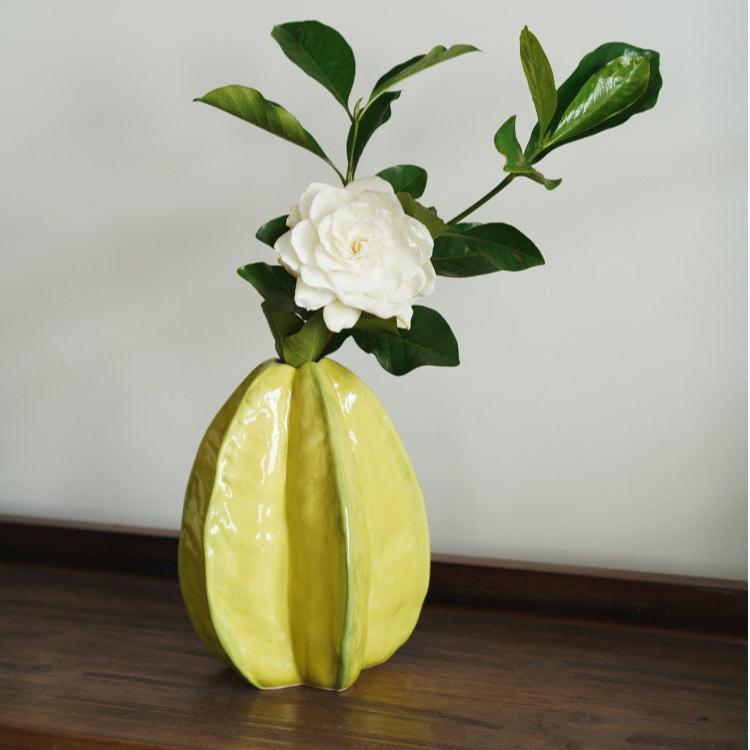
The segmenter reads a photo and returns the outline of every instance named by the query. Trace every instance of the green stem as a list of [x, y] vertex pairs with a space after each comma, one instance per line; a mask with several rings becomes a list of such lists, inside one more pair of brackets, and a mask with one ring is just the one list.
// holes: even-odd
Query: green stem
[[347, 156], [347, 170], [345, 184], [347, 184], [353, 180], [355, 171], [354, 160], [354, 152], [356, 145], [360, 117], [358, 116], [353, 119], [352, 126], [352, 135], [351, 148], [349, 153]]
[[508, 174], [502, 181], [474, 203], [446, 223], [451, 224], [457, 223], [472, 213], [500, 192], [511, 183], [515, 176], [512, 174]]

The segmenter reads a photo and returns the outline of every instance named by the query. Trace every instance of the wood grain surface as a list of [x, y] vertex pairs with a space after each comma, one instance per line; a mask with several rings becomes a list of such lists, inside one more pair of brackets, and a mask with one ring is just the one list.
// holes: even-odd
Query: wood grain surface
[[310, 750], [384, 748], [499, 750], [657, 750], [733, 750], [746, 747], [746, 644], [740, 638], [578, 619], [522, 614], [501, 610], [433, 603], [426, 607], [412, 639], [385, 665], [366, 671], [350, 691], [339, 694], [303, 688], [259, 692], [204, 652], [184, 615], [176, 583], [168, 578], [8, 562], [0, 564], [0, 747], [46, 750], [152, 748], [306, 748]]

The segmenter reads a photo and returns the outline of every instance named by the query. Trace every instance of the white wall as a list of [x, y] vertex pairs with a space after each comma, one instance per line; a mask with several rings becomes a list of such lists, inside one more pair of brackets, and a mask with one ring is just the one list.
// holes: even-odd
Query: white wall
[[452, 324], [462, 349], [459, 369], [423, 369], [397, 380], [349, 343], [339, 359], [357, 371], [383, 399], [402, 433], [424, 487], [435, 551], [727, 577], [746, 576], [746, 12], [743, 0], [500, 3], [435, 0], [405, 3], [296, 2], [66, 2], [5, 2], [1, 46], [0, 234], [0, 512], [173, 528], [178, 526], [184, 485], [198, 442], [214, 411], [249, 369], [273, 351], [254, 291], [234, 274], [236, 266], [272, 255], [252, 237], [259, 223], [286, 210], [308, 181], [332, 178], [315, 157], [190, 99], [218, 85], [239, 82], [257, 87], [295, 113], [329, 151], [341, 157], [347, 122], [334, 99], [287, 61], [269, 35], [273, 23], [315, 16], [341, 30], [357, 53], [360, 95], [389, 66], [440, 43], [471, 42], [484, 49], [407, 81], [390, 123], [375, 136], [360, 168], [363, 175], [395, 163], [417, 162], [431, 173], [426, 198], [450, 216], [497, 182], [500, 165], [491, 137], [504, 118], [516, 112], [525, 138], [533, 113], [517, 57], [517, 34], [526, 22], [542, 40], [561, 81], [584, 53], [606, 40], [624, 40], [663, 51], [664, 88], [657, 108], [617, 129], [559, 150], [542, 162], [546, 174], [565, 180], [554, 194], [520, 180], [476, 216], [512, 222], [536, 240], [548, 265], [520, 274], [441, 281], [432, 302]]

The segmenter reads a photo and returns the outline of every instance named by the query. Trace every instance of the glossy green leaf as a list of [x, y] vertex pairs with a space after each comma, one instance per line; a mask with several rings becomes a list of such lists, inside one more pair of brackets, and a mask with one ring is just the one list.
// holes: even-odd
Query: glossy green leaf
[[381, 366], [393, 375], [403, 375], [418, 367], [427, 365], [440, 366], [455, 366], [459, 364], [458, 346], [454, 335], [445, 319], [436, 311], [423, 306], [414, 306], [410, 330], [399, 330], [396, 335], [385, 331], [371, 332], [354, 329], [353, 336], [356, 343], [365, 352], [374, 354]]
[[549, 190], [553, 190], [561, 183], [562, 179], [548, 179], [540, 172], [526, 162], [516, 135], [515, 125], [516, 119], [515, 115], [507, 120], [498, 130], [495, 135], [494, 141], [496, 149], [507, 158], [503, 169], [507, 173], [526, 177], [545, 186]]
[[276, 351], [280, 359], [284, 360], [283, 343], [286, 338], [296, 333], [302, 328], [304, 321], [299, 317], [293, 313], [282, 309], [266, 301], [261, 304], [261, 308], [265, 316], [274, 339]]
[[522, 65], [538, 118], [541, 133], [546, 134], [548, 125], [555, 113], [557, 104], [557, 95], [553, 73], [548, 59], [537, 37], [525, 26], [520, 35], [520, 54]]
[[613, 60], [588, 80], [564, 112], [555, 130], [549, 137], [550, 145], [579, 137], [626, 109], [642, 96], [648, 85], [650, 74], [649, 60], [644, 56], [627, 54]]
[[260, 241], [272, 247], [279, 238], [289, 230], [286, 224], [287, 214], [270, 220], [262, 225], [256, 232], [255, 237]]
[[352, 174], [356, 170], [359, 160], [366, 145], [375, 131], [389, 120], [391, 116], [391, 103], [400, 97], [401, 91], [386, 93], [368, 107], [360, 117], [356, 117], [349, 130], [347, 141], [347, 150], [352, 168]]
[[196, 100], [210, 105], [244, 120], [305, 149], [325, 160], [339, 175], [338, 171], [314, 138], [291, 113], [278, 104], [264, 98], [260, 91], [240, 85], [230, 85], [213, 90]]
[[512, 226], [502, 223], [490, 223], [486, 224], [464, 224], [452, 225], [435, 240], [432, 258], [433, 267], [438, 275], [453, 277], [466, 277], [491, 273], [497, 271], [518, 271], [543, 264], [544, 260], [538, 248], [524, 235]]
[[658, 52], [633, 46], [623, 42], [611, 42], [600, 46], [582, 58], [578, 66], [557, 90], [557, 108], [549, 129], [554, 132], [563, 115], [586, 83], [612, 61], [626, 54], [630, 54], [647, 57], [650, 69], [648, 84], [641, 96], [623, 110], [606, 119], [587, 131], [550, 145], [541, 143], [538, 122], [533, 130], [525, 151], [526, 160], [532, 164], [538, 161], [559, 146], [622, 124], [634, 115], [648, 110], [656, 104], [662, 84], [662, 80], [659, 68], [660, 57]]
[[403, 192], [410, 194], [413, 198], [418, 199], [424, 192], [427, 182], [427, 173], [423, 168], [409, 164], [390, 167], [377, 173], [377, 175], [389, 182], [396, 193]]
[[436, 46], [426, 54], [418, 55], [394, 67], [386, 73], [377, 81], [368, 101], [372, 102], [393, 86], [407, 78], [439, 63], [444, 62], [464, 54], [479, 50], [471, 45], [459, 44], [447, 48], [442, 45]]
[[317, 361], [322, 355], [330, 338], [331, 333], [326, 326], [323, 317], [323, 310], [319, 309], [309, 318], [298, 332], [285, 338], [282, 345], [284, 362], [294, 367], [298, 367], [308, 361]]
[[425, 225], [433, 239], [439, 236], [447, 230], [447, 225], [439, 218], [435, 212], [424, 206], [413, 198], [408, 192], [399, 192], [396, 196], [400, 202], [406, 214], [416, 219], [420, 222]]
[[281, 266], [275, 266], [259, 262], [246, 265], [238, 269], [238, 274], [253, 285], [263, 299], [269, 302], [279, 309], [293, 313], [300, 313], [301, 309], [296, 306], [294, 299], [296, 279]]
[[355, 76], [355, 59], [351, 48], [344, 38], [336, 30], [317, 21], [287, 22], [273, 27], [272, 36], [279, 44], [286, 56], [306, 73], [325, 87], [348, 110], [348, 102]]

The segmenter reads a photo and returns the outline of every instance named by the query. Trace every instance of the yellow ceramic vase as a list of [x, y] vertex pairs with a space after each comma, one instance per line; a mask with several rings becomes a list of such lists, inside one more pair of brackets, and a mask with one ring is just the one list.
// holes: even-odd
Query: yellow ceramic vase
[[304, 684], [341, 691], [351, 686], [362, 669], [385, 662], [410, 635], [419, 616], [429, 579], [429, 538], [422, 495], [411, 464], [393, 424], [375, 395], [350, 371], [329, 359], [295, 368], [272, 360], [262, 364], [245, 379], [214, 418], [199, 448], [187, 488], [179, 546], [179, 575], [183, 599], [195, 630], [210, 652], [226, 661], [256, 687], [273, 688]]

